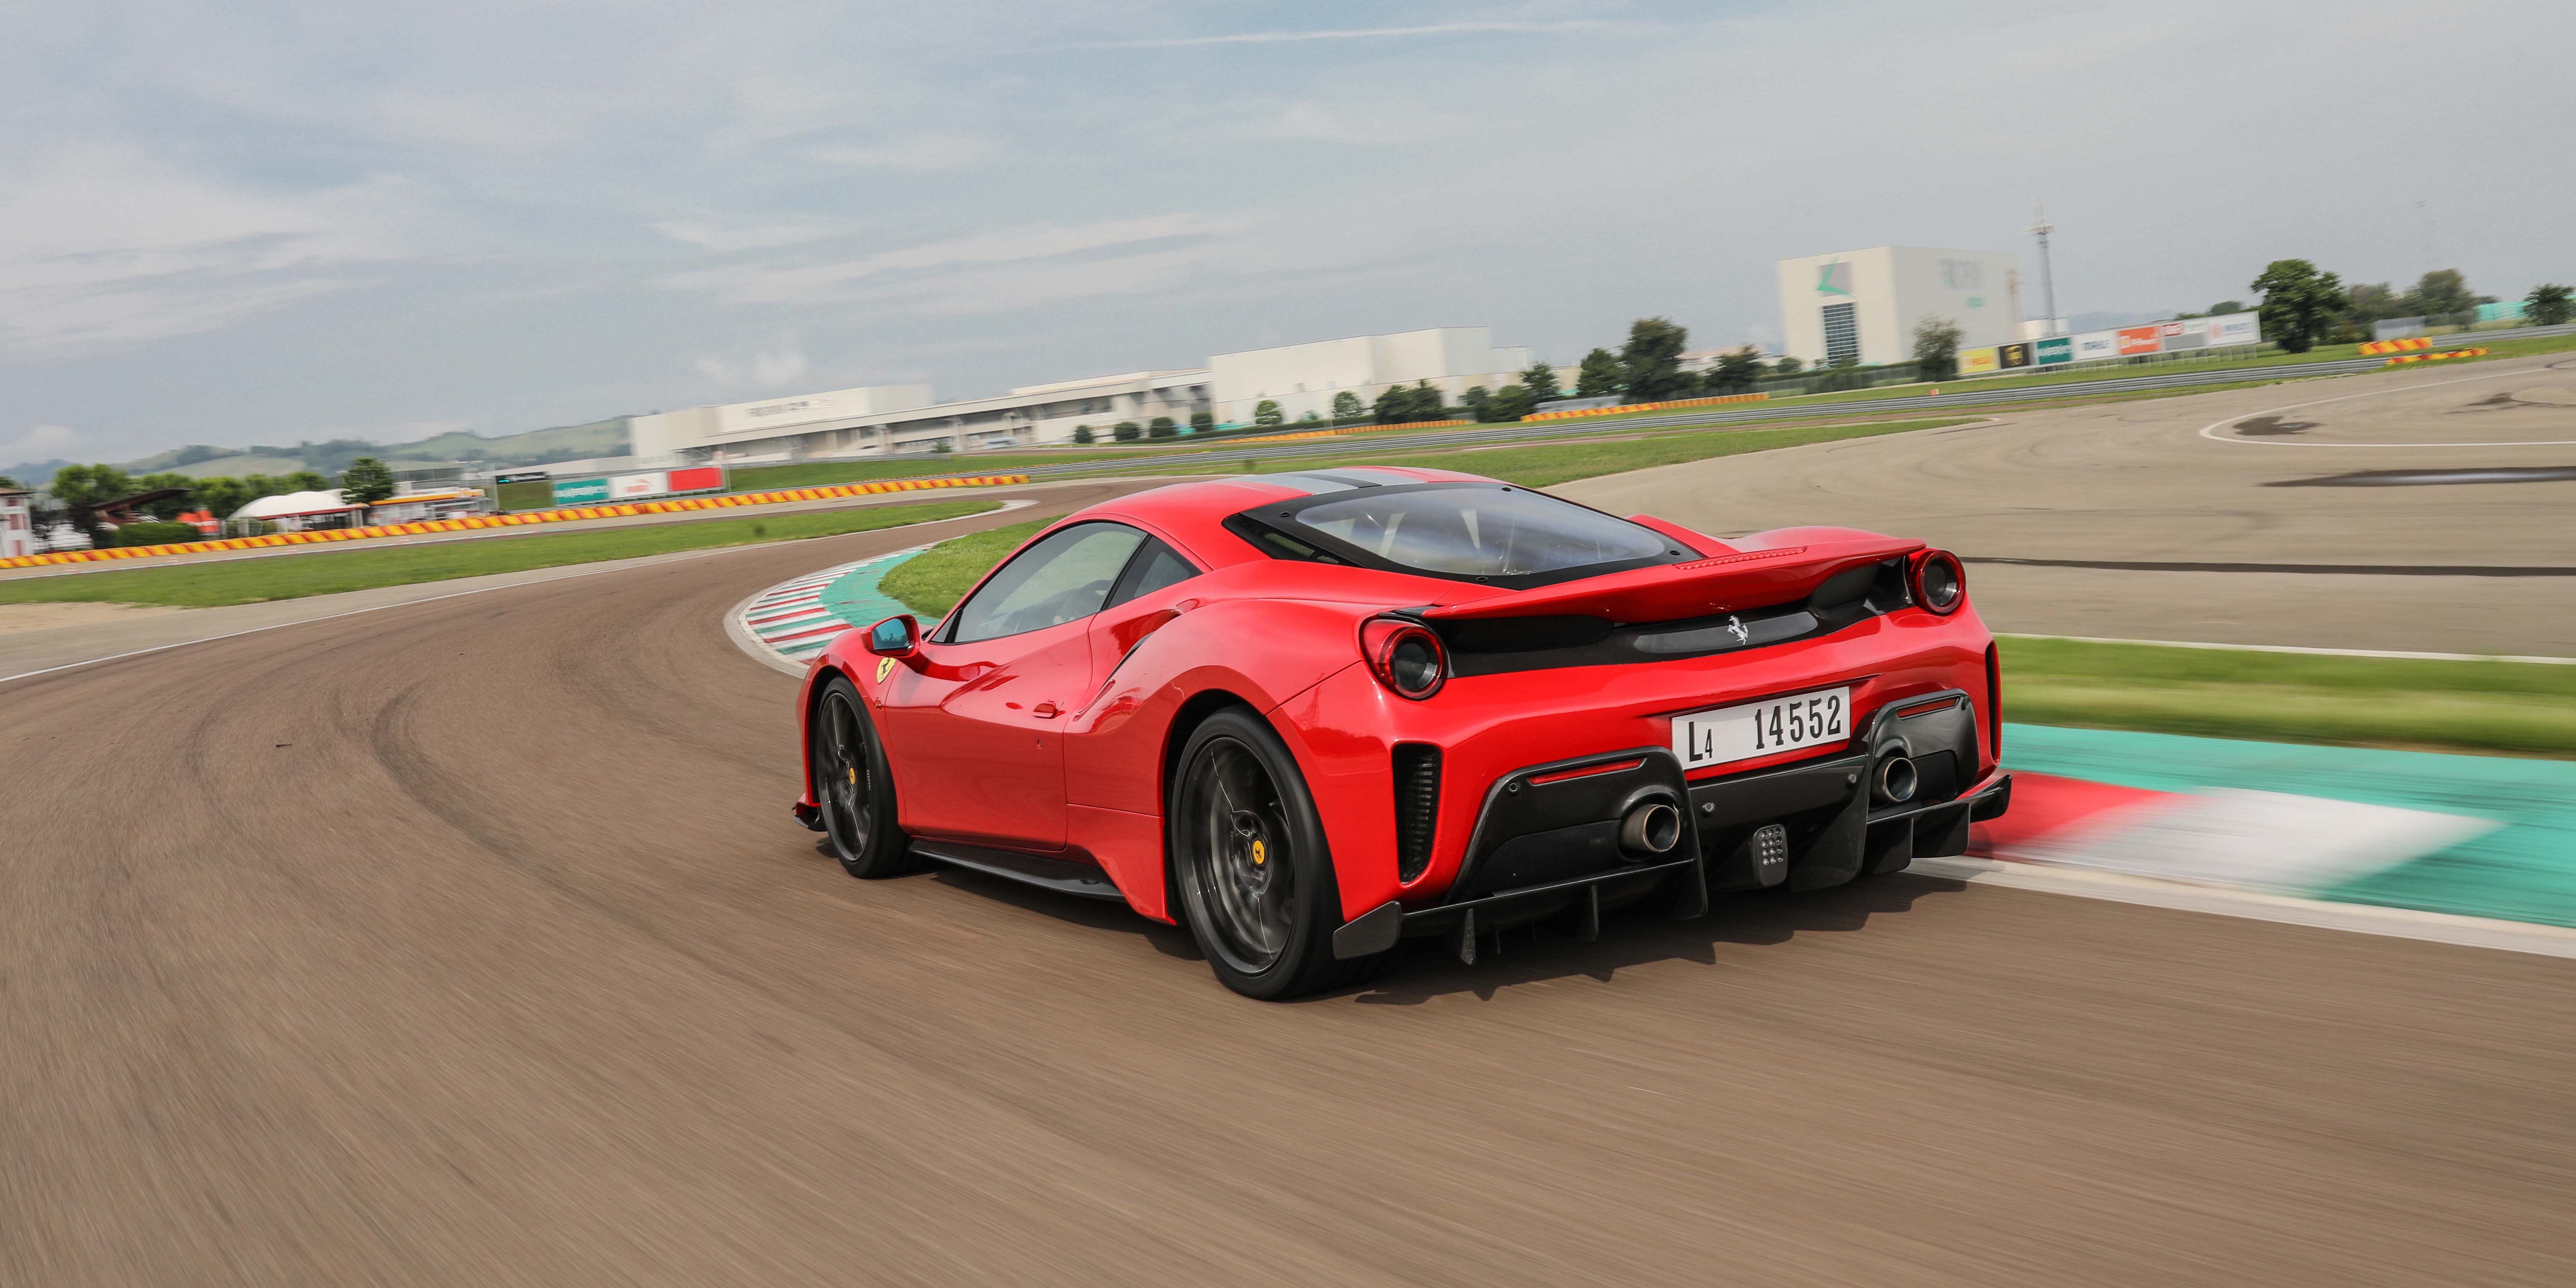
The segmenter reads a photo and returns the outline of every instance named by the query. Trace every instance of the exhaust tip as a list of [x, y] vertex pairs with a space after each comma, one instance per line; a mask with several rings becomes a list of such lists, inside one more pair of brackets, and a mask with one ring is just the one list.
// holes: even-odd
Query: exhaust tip
[[1660, 854], [1670, 852], [1680, 840], [1681, 817], [1678, 810], [1665, 802], [1650, 802], [1632, 809], [1621, 822], [1619, 836], [1622, 847], [1633, 852]]
[[1878, 796], [1885, 803], [1902, 804], [1911, 800], [1918, 790], [1919, 776], [1914, 762], [1903, 753], [1890, 753], [1879, 760], [1874, 776], [1874, 785]]

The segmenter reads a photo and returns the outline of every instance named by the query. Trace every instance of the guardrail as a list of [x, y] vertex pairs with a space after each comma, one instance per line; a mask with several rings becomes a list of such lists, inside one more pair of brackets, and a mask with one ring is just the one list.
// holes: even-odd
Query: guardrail
[[902, 479], [644, 502], [567, 508], [356, 528], [270, 534], [264, 536], [157, 545], [56, 552], [0, 559], [0, 568], [99, 562], [445, 533], [607, 518], [718, 509], [913, 491], [1019, 484], [1029, 482], [1027, 474], [996, 474], [932, 479]]

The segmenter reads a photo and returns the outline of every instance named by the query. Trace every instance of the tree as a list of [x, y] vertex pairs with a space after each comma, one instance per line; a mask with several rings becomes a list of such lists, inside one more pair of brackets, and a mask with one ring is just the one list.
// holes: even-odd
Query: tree
[[1072, 441], [1078, 444], [1090, 444], [1096, 442], [1096, 433], [1089, 424], [1079, 424], [1074, 428]]
[[1380, 424], [1399, 423], [1407, 418], [1411, 405], [1410, 392], [1402, 385], [1391, 385], [1380, 393], [1372, 403], [1371, 411], [1374, 422]]
[[2576, 304], [2571, 304], [2571, 289], [2568, 285], [2544, 283], [2534, 287], [2525, 300], [2525, 321], [2535, 325], [2553, 326], [2565, 323], [2576, 310]]
[[1122, 421], [1113, 426], [1112, 433], [1116, 441], [1125, 442], [1134, 441], [1140, 438], [1142, 433], [1141, 427], [1134, 421]]
[[1149, 438], [1162, 439], [1176, 437], [1178, 433], [1177, 425], [1173, 418], [1166, 416], [1156, 416], [1149, 422], [1147, 432]]
[[1620, 353], [1623, 392], [1630, 403], [1667, 400], [1682, 392], [1686, 377], [1680, 366], [1680, 358], [1687, 346], [1687, 329], [1663, 317], [1635, 320], [1628, 339]]
[[2462, 274], [2456, 268], [2426, 272], [2403, 298], [2408, 316], [2439, 316], [2473, 312], [2483, 300], [2469, 289]]
[[1759, 351], [1750, 343], [1738, 349], [1722, 355], [1705, 380], [1706, 391], [1711, 394], [1747, 393], [1753, 389], [1764, 369]]
[[1512, 383], [1495, 390], [1486, 406], [1486, 419], [1493, 422], [1510, 422], [1520, 420], [1532, 412], [1535, 401], [1528, 386], [1522, 383]]
[[1595, 348], [1586, 355], [1579, 366], [1575, 395], [1584, 398], [1610, 397], [1618, 394], [1624, 379], [1620, 359], [1605, 348]]
[[949, 439], [943, 438], [934, 442], [930, 450], [933, 454], [944, 455], [950, 454], [954, 449]]
[[1366, 407], [1355, 392], [1346, 390], [1335, 394], [1332, 403], [1333, 418], [1337, 421], [1356, 421], [1366, 415]]
[[14, 478], [4, 474], [0, 474], [0, 489], [15, 490], [28, 490]]
[[1310, 409], [1301, 415], [1296, 423], [1300, 425], [1320, 425], [1325, 423], [1324, 417], [1319, 413]]
[[394, 496], [399, 489], [392, 471], [379, 459], [370, 456], [354, 459], [343, 472], [341, 478], [343, 498], [347, 502], [371, 505]]
[[2347, 288], [2345, 316], [2363, 323], [2407, 316], [2406, 305], [2387, 283], [2353, 283]]
[[265, 494], [256, 492], [245, 479], [218, 476], [196, 480], [192, 492], [198, 504], [220, 519], [228, 518], [243, 506]]
[[2229, 299], [2212, 304], [2207, 311], [2207, 316], [2224, 316], [2248, 311], [2247, 305], [2239, 300]]
[[1467, 410], [1470, 418], [1480, 423], [1489, 423], [1488, 410], [1491, 398], [1491, 392], [1481, 386], [1470, 386], [1462, 395], [1462, 403]]
[[315, 491], [327, 490], [329, 482], [322, 474], [309, 470], [298, 470], [281, 477], [280, 482], [284, 485], [280, 492]]
[[1784, 356], [1775, 364], [1773, 370], [1778, 374], [1785, 375], [1798, 374], [1805, 366], [1801, 360], [1793, 356]]
[[1420, 380], [1410, 393], [1411, 401], [1409, 420], [1418, 421], [1434, 421], [1450, 418], [1443, 394], [1428, 384], [1428, 380]]
[[1952, 379], [1957, 369], [1957, 352], [1964, 333], [1955, 321], [1935, 316], [1926, 316], [1915, 329], [1913, 336], [1913, 356], [1919, 378], [1926, 380]]
[[1253, 422], [1256, 426], [1267, 427], [1275, 427], [1283, 423], [1284, 415], [1280, 406], [1275, 400], [1263, 399], [1258, 402], [1254, 410]]
[[66, 506], [92, 504], [131, 495], [138, 490], [134, 485], [134, 480], [121, 469], [111, 465], [95, 464], [87, 466], [68, 465], [58, 469], [47, 489]]
[[1562, 397], [1555, 369], [1542, 361], [1532, 365], [1521, 373], [1520, 381], [1533, 405]]
[[2274, 260], [2249, 286], [2264, 295], [2260, 308], [2262, 328], [2288, 353], [2305, 353], [2324, 337], [2351, 302], [2336, 274], [2319, 270], [2312, 262], [2302, 259]]
[[1215, 419], [1211, 411], [1202, 410], [1191, 413], [1189, 420], [1190, 428], [1193, 435], [1211, 433], [1215, 426]]

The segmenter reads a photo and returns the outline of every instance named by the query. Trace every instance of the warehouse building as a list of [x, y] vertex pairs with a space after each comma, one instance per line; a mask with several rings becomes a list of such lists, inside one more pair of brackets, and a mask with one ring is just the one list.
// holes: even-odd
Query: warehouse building
[[1778, 272], [1786, 354], [1810, 364], [1884, 364], [1911, 360], [1914, 329], [1927, 318], [1940, 317], [1960, 326], [1962, 350], [2025, 340], [2018, 260], [2014, 254], [1919, 247], [1880, 247], [1779, 261]]
[[864, 387], [640, 416], [631, 419], [631, 451], [640, 458], [684, 457], [708, 461], [798, 459], [981, 449], [1071, 442], [1082, 425], [1105, 441], [1120, 421], [1146, 426], [1160, 416], [1186, 428], [1195, 414], [1208, 413], [1220, 425], [1251, 423], [1262, 401], [1278, 402], [1286, 419], [1332, 415], [1334, 395], [1348, 391], [1366, 405], [1389, 387], [1427, 381], [1454, 402], [1471, 386], [1498, 387], [1515, 379], [1531, 360], [1527, 348], [1495, 348], [1487, 327], [1457, 327], [1328, 341], [1220, 355], [1198, 368], [1137, 372], [1016, 388], [1000, 397], [938, 403], [928, 385]]

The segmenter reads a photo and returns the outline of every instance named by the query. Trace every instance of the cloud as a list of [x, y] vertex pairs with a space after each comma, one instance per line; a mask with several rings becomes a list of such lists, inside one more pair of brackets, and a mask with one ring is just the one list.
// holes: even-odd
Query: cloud
[[826, 164], [853, 168], [929, 172], [962, 169], [978, 165], [998, 155], [1001, 148], [989, 139], [953, 133], [925, 133], [882, 142], [813, 144], [801, 150], [802, 156]]
[[927, 243], [844, 260], [797, 264], [753, 264], [684, 272], [664, 279], [666, 287], [715, 293], [732, 302], [755, 304], [814, 303], [849, 299], [851, 285], [871, 278], [1055, 259], [1176, 238], [1205, 238], [1232, 231], [1241, 225], [1190, 214], [1175, 214], [1068, 226], [1033, 225]]
[[1479, 34], [1543, 35], [1608, 29], [1620, 24], [1596, 20], [1572, 20], [1548, 22], [1506, 21], [1478, 21], [1372, 28], [1298, 31], [1276, 31], [1146, 39], [1082, 44], [1071, 48], [1110, 50], [1297, 43]]
[[647, 226], [672, 240], [721, 252], [769, 249], [812, 242], [848, 235], [854, 225], [834, 220], [808, 220], [774, 223], [723, 224], [711, 219], [678, 219], [653, 223]]
[[699, 358], [693, 365], [698, 372], [720, 387], [731, 388], [747, 382], [763, 388], [780, 388], [805, 375], [809, 368], [808, 360], [800, 344], [788, 338], [775, 351], [765, 350], [755, 352], [747, 361], [711, 356]]
[[82, 440], [82, 436], [68, 427], [52, 424], [35, 425], [13, 441], [0, 446], [0, 460], [21, 461], [37, 461], [67, 456]]

